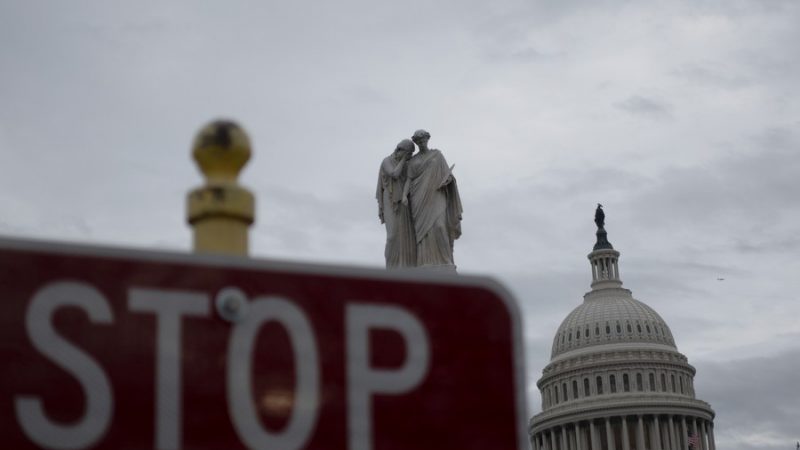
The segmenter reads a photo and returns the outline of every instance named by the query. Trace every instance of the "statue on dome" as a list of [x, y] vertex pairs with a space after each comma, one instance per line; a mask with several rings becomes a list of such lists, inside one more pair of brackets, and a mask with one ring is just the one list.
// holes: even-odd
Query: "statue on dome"
[[605, 221], [605, 214], [603, 210], [603, 207], [599, 202], [596, 209], [594, 221], [597, 226], [596, 236], [597, 240], [592, 250], [607, 249], [613, 249], [612, 244], [608, 241], [607, 237], [607, 233], [604, 227]]
[[596, 208], [594, 221], [599, 229], [605, 228], [604, 227], [605, 215], [603, 210], [603, 206], [599, 203], [598, 203]]

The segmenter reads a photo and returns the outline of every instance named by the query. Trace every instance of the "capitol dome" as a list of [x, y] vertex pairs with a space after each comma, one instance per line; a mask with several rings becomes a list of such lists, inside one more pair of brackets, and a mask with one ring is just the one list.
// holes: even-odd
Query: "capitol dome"
[[661, 345], [676, 349], [671, 331], [662, 318], [651, 308], [645, 304], [632, 298], [630, 291], [623, 289], [607, 289], [603, 291], [594, 291], [587, 295], [586, 301], [574, 309], [564, 320], [556, 333], [553, 343], [551, 356], [552, 360], [563, 355], [599, 345], [648, 343]]
[[622, 287], [619, 269], [619, 254], [608, 240], [604, 225], [604, 213], [598, 204], [595, 220], [598, 226], [597, 239], [592, 252], [588, 255], [592, 276], [591, 291], [584, 295], [584, 300], [566, 316], [554, 336], [550, 360], [537, 384], [542, 396], [542, 412], [532, 418], [529, 429], [533, 450], [684, 450], [688, 448], [714, 450], [713, 421], [714, 413], [708, 404], [696, 398], [693, 383], [695, 369], [677, 348], [670, 328], [659, 314], [645, 303], [633, 298], [631, 291]]

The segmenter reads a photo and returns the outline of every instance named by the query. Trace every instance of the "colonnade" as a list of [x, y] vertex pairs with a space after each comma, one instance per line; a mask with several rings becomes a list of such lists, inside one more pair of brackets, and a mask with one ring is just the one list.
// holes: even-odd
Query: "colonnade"
[[617, 256], [606, 255], [608, 256], [596, 257], [591, 260], [592, 273], [593, 277], [593, 281], [612, 280], [619, 280], [619, 269]]
[[715, 450], [713, 422], [705, 419], [693, 416], [654, 414], [615, 416], [599, 419], [585, 420], [559, 425], [539, 432], [534, 435], [532, 441], [533, 450], [689, 450], [688, 436], [696, 434], [700, 443], [692, 450]]

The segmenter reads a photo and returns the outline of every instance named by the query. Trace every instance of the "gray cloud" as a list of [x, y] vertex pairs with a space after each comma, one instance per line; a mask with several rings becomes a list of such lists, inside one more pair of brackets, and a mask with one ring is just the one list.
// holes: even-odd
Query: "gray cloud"
[[793, 134], [783, 131], [770, 130], [764, 134], [753, 138], [758, 144], [740, 152], [711, 161], [699, 167], [666, 169], [660, 175], [657, 183], [638, 194], [633, 203], [640, 219], [651, 225], [667, 227], [678, 227], [688, 223], [697, 224], [696, 218], [703, 217], [703, 226], [711, 228], [724, 227], [741, 231], [740, 237], [750, 237], [760, 240], [767, 236], [765, 232], [791, 218], [796, 219], [797, 208], [800, 204], [800, 198], [794, 194], [800, 169], [800, 162], [795, 154], [800, 147]]
[[734, 241], [734, 250], [745, 254], [750, 253], [768, 253], [786, 252], [797, 253], [800, 249], [800, 237], [782, 237], [772, 238], [768, 236], [756, 235], [751, 235], [746, 237], [740, 238]]
[[345, 90], [349, 101], [352, 101], [361, 104], [383, 105], [391, 101], [385, 94], [374, 88], [364, 85], [358, 85]]
[[716, 62], [704, 62], [700, 63], [692, 63], [686, 64], [676, 69], [672, 72], [674, 76], [685, 79], [691, 82], [706, 86], [718, 87], [726, 89], [737, 89], [751, 86], [754, 82], [753, 78], [736, 72], [722, 63]]
[[[271, 185], [264, 190], [259, 206], [263, 214], [254, 230], [255, 244], [262, 254], [271, 255], [275, 257], [303, 260], [331, 260], [344, 253], [360, 256], [362, 263], [368, 261], [375, 265], [380, 265], [383, 255], [383, 244], [380, 239], [382, 229], [377, 216], [377, 203], [374, 197], [374, 190], [369, 193], [359, 190], [312, 193], [287, 187]], [[352, 221], [353, 215], [360, 216], [362, 220]], [[372, 240], [364, 240], [363, 235], [372, 236]]]
[[544, 50], [538, 49], [534, 45], [515, 49], [511, 48], [496, 47], [486, 51], [485, 58], [488, 63], [550, 63], [555, 62], [564, 56], [562, 52], [555, 50]]
[[670, 118], [672, 115], [671, 108], [667, 103], [651, 98], [638, 95], [633, 95], [622, 101], [615, 104], [617, 108], [632, 114], [653, 118]]
[[799, 437], [797, 426], [800, 421], [800, 395], [796, 387], [800, 365], [800, 351], [794, 350], [774, 355], [721, 362], [694, 361], [698, 372], [696, 383], [698, 396], [710, 402], [717, 413], [715, 430], [720, 447], [743, 449], [777, 449], [790, 448]]

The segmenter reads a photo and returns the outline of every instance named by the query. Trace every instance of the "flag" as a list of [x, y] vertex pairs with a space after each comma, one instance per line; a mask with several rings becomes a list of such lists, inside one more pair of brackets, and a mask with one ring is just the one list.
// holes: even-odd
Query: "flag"
[[695, 449], [699, 448], [699, 438], [697, 434], [695, 433], [691, 433], [688, 438], [688, 443], [690, 448], [694, 448]]

